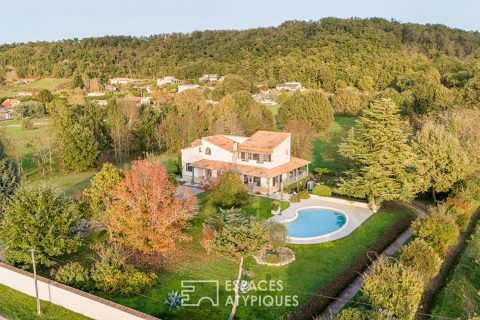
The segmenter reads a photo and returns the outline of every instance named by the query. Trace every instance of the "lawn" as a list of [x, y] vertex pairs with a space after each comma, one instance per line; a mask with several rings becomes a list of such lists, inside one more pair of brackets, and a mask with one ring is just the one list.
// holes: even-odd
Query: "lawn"
[[480, 225], [477, 225], [476, 230], [466, 247], [453, 271], [450, 276], [449, 280], [445, 286], [436, 297], [431, 313], [436, 317], [441, 318], [466, 318], [480, 314], [480, 265], [479, 261], [480, 253]]
[[11, 87], [7, 88], [0, 88], [0, 97], [6, 97], [15, 96], [16, 92], [23, 91], [39, 91], [43, 89], [47, 89], [53, 92], [60, 89], [64, 87], [69, 83], [70, 79], [64, 79], [46, 78], [44, 79], [40, 79], [29, 84], [15, 85]]
[[[5, 286], [0, 285], [0, 315], [12, 320], [27, 320], [31, 319], [34, 320], [39, 319], [36, 314], [36, 302], [35, 298], [29, 296]], [[62, 320], [66, 319], [73, 320], [79, 320], [90, 319], [82, 315], [75, 313], [64, 308], [46, 301], [41, 301], [41, 315], [40, 319], [49, 320]]]
[[[192, 221], [192, 226], [189, 232], [193, 241], [184, 243], [179, 252], [178, 257], [181, 262], [166, 272], [159, 273], [159, 285], [142, 295], [126, 298], [106, 297], [117, 302], [163, 319], [219, 319], [226, 318], [230, 310], [230, 305], [224, 306], [232, 292], [226, 292], [225, 281], [235, 279], [237, 272], [237, 265], [227, 259], [207, 254], [198, 242], [204, 218], [216, 211], [207, 192], [199, 195], [201, 206], [199, 215]], [[291, 245], [296, 255], [296, 261], [287, 266], [279, 267], [260, 266], [251, 258], [246, 259], [245, 269], [249, 271], [252, 280], [256, 283], [261, 280], [283, 281], [283, 290], [279, 292], [258, 292], [251, 294], [262, 299], [271, 295], [283, 300], [285, 296], [297, 296], [300, 303], [305, 303], [315, 291], [326, 284], [353, 259], [403, 216], [412, 213], [408, 208], [392, 205], [384, 208], [367, 220], [363, 225], [350, 235], [336, 241], [314, 245]], [[183, 307], [179, 310], [169, 310], [163, 303], [169, 291], [181, 291], [181, 280], [217, 280], [220, 284], [220, 307], [212, 307], [205, 303], [198, 307]], [[282, 306], [270, 307], [256, 304], [247, 307], [242, 303], [238, 310], [237, 319], [278, 319], [296, 308], [292, 306]], [[270, 199], [251, 196], [249, 204], [245, 206], [245, 211], [259, 220], [263, 220], [270, 216]], [[203, 285], [198, 291], [208, 295], [215, 294], [214, 288], [210, 285]]]
[[314, 142], [314, 146], [312, 163], [310, 167], [313, 169], [317, 167], [321, 167], [329, 169], [333, 174], [337, 175], [345, 171], [346, 165], [338, 153], [338, 147], [342, 140], [347, 134], [350, 129], [355, 125], [355, 118], [343, 116], [336, 116], [334, 121], [330, 127], [326, 131], [326, 132], [316, 138]]

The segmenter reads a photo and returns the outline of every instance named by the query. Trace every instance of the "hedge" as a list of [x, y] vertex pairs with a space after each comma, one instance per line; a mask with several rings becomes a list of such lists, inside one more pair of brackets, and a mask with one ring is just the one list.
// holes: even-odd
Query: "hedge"
[[334, 299], [326, 297], [337, 297], [355, 280], [357, 276], [365, 270], [371, 263], [373, 258], [380, 254], [401, 234], [409, 227], [414, 217], [410, 215], [406, 215], [384, 232], [383, 235], [368, 247], [338, 274], [326, 285], [315, 292], [318, 295], [314, 295], [303, 305], [298, 307], [293, 314], [288, 316], [288, 320], [310, 320], [317, 315], [322, 313]]

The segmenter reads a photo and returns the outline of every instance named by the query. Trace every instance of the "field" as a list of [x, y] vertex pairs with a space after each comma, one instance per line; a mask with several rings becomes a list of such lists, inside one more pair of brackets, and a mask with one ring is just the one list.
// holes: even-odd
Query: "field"
[[440, 292], [436, 298], [431, 313], [438, 318], [466, 318], [480, 314], [480, 264], [478, 260], [480, 255], [480, 225], [477, 225], [476, 229], [452, 273], [446, 285]]
[[[207, 193], [198, 195], [201, 202], [201, 209], [199, 214], [193, 221], [193, 225], [189, 232], [193, 241], [184, 243], [179, 253], [182, 257], [181, 262], [166, 272], [159, 273], [159, 285], [142, 295], [127, 298], [115, 297], [106, 297], [119, 303], [163, 319], [219, 319], [226, 318], [230, 310], [231, 305], [225, 305], [232, 293], [226, 290], [225, 281], [234, 280], [239, 269], [235, 263], [222, 257], [207, 254], [205, 250], [199, 245], [199, 238], [203, 219], [215, 210]], [[403, 207], [389, 207], [382, 210], [370, 218], [352, 234], [342, 239], [327, 243], [315, 245], [299, 245], [291, 246], [296, 255], [296, 261], [284, 267], [277, 267], [259, 266], [252, 257], [246, 260], [245, 269], [249, 271], [250, 279], [256, 283], [262, 280], [283, 281], [283, 290], [278, 292], [254, 292], [253, 296], [258, 295], [261, 299], [267, 299], [271, 295], [280, 299], [289, 296], [297, 296], [300, 303], [306, 302], [312, 293], [326, 284], [353, 259], [378, 238], [387, 229], [405, 215], [412, 214], [410, 210]], [[183, 307], [179, 310], [168, 309], [163, 303], [170, 291], [181, 291], [181, 280], [212, 280], [219, 281], [220, 287], [220, 307], [213, 307], [205, 303], [198, 307]], [[237, 319], [277, 319], [294, 310], [294, 306], [280, 306], [272, 307], [261, 305], [257, 303], [252, 306], [241, 305], [238, 310]], [[270, 215], [270, 199], [257, 197], [251, 197], [248, 205], [244, 208], [247, 214], [256, 216], [261, 221]], [[205, 284], [198, 290], [203, 294], [214, 295], [214, 288]], [[187, 257], [183, 256], [188, 251]]]
[[90, 319], [86, 317], [45, 301], [41, 301], [41, 318], [37, 317], [36, 312], [36, 299], [2, 285], [0, 285], [0, 314], [10, 320], [34, 320], [38, 319], [51, 320], [61, 320], [65, 319], [74, 320], [83, 320]]
[[60, 89], [64, 87], [68, 84], [70, 80], [65, 79], [44, 78], [46, 79], [41, 79], [28, 84], [16, 85], [9, 88], [0, 88], [0, 97], [8, 97], [15, 96], [16, 93], [22, 91], [39, 91], [43, 89], [47, 89], [53, 92]]

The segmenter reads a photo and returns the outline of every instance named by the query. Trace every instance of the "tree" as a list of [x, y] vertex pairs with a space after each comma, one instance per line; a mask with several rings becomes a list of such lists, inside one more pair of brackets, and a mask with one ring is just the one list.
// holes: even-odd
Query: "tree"
[[93, 216], [93, 220], [102, 224], [107, 225], [106, 217], [106, 213], [113, 200], [112, 196], [112, 192], [114, 189], [120, 182], [123, 178], [123, 173], [119, 170], [109, 163], [105, 163], [102, 167], [101, 171], [96, 174], [91, 180], [89, 188], [84, 191], [84, 194]]
[[246, 135], [251, 135], [257, 131], [262, 130], [272, 130], [273, 126], [273, 115], [265, 106], [255, 101], [249, 92], [245, 91], [239, 91], [230, 95], [233, 100], [234, 106], [234, 111], [239, 120]]
[[0, 219], [5, 205], [8, 201], [10, 197], [18, 186], [20, 182], [20, 178], [19, 174], [18, 169], [15, 163], [7, 158], [3, 158], [0, 162]]
[[459, 228], [455, 222], [454, 218], [451, 216], [436, 212], [435, 212], [423, 219], [418, 219], [412, 223], [413, 234], [428, 243], [436, 252], [442, 256], [444, 256], [450, 246], [456, 243], [459, 232]]
[[427, 242], [419, 238], [418, 238], [402, 248], [399, 258], [399, 262], [405, 266], [410, 268], [419, 274], [422, 279], [423, 279], [425, 284], [438, 273], [442, 261], [440, 257]]
[[5, 214], [0, 226], [0, 242], [4, 243], [3, 254], [7, 261], [28, 265], [31, 264], [30, 250], [34, 249], [38, 252], [37, 261], [40, 265], [50, 266], [54, 264], [53, 257], [75, 252], [80, 244], [79, 229], [79, 224], [82, 217], [77, 204], [54, 187], [44, 184], [39, 186], [22, 186], [16, 190], [5, 210]]
[[14, 113], [16, 118], [40, 118], [44, 116], [45, 116], [45, 108], [43, 103], [34, 100], [30, 100], [28, 101], [22, 102], [15, 106], [14, 109]]
[[246, 203], [248, 199], [248, 194], [247, 189], [245, 185], [241, 180], [238, 174], [232, 171], [229, 171], [222, 174], [215, 182], [212, 187], [212, 198], [215, 204], [224, 207], [240, 206]]
[[215, 234], [211, 244], [212, 250], [239, 263], [239, 270], [235, 287], [235, 299], [232, 306], [232, 310], [229, 319], [233, 319], [235, 315], [239, 300], [239, 289], [241, 277], [243, 273], [243, 266], [244, 258], [257, 253], [268, 244], [268, 239], [266, 231], [260, 224], [253, 219], [247, 216], [238, 207], [225, 210], [221, 210], [221, 218], [212, 218], [212, 222], [206, 221], [206, 227], [214, 230]]
[[346, 178], [340, 180], [337, 192], [359, 198], [368, 198], [370, 204], [376, 210], [383, 200], [403, 200], [412, 199], [416, 192], [416, 186], [413, 182], [414, 177], [411, 171], [415, 160], [415, 155], [408, 144], [407, 124], [401, 120], [398, 107], [388, 99], [382, 99], [371, 104], [369, 108], [363, 111], [355, 126], [341, 144], [339, 150], [341, 155], [350, 161], [352, 167], [347, 172]]
[[317, 132], [321, 132], [329, 127], [333, 120], [333, 108], [325, 95], [318, 91], [312, 91], [308, 90], [305, 92], [296, 92], [289, 96], [281, 105], [278, 112], [278, 120], [280, 127], [284, 127], [289, 120], [299, 120], [309, 124]]
[[380, 258], [373, 266], [370, 273], [364, 275], [364, 283], [362, 289], [363, 294], [369, 303], [377, 310], [381, 310], [391, 318], [406, 319], [404, 320], [413, 319], [419, 304], [424, 289], [422, 278], [417, 273], [397, 262], [392, 264], [386, 258]]
[[78, 74], [73, 77], [71, 86], [73, 90], [74, 89], [78, 88], [83, 89], [85, 86], [82, 77], [80, 74]]
[[197, 198], [192, 196], [177, 197], [177, 186], [170, 181], [166, 170], [163, 165], [143, 160], [132, 161], [132, 168], [125, 173], [125, 177], [112, 192], [113, 202], [108, 208], [107, 215], [108, 224], [107, 228], [113, 240], [146, 254], [151, 254], [157, 252], [164, 252], [173, 248], [178, 240], [186, 238], [182, 231], [188, 224], [188, 220], [197, 213]]
[[361, 94], [357, 89], [350, 87], [342, 89], [337, 92], [334, 97], [334, 107], [336, 113], [350, 116], [354, 116], [358, 115], [362, 108], [362, 99]]
[[413, 145], [414, 150], [420, 160], [417, 162], [416, 167], [419, 174], [423, 181], [423, 186], [424, 190], [431, 189], [433, 199], [436, 200], [436, 192], [446, 192], [452, 188], [454, 184], [463, 178], [466, 170], [466, 156], [456, 137], [452, 134], [448, 132], [441, 126], [437, 125], [430, 121], [427, 121], [416, 135]]
[[269, 243], [270, 243], [274, 252], [277, 252], [279, 248], [285, 247], [286, 243], [287, 243], [288, 231], [285, 225], [285, 224], [280, 223], [276, 222], [269, 222], [266, 227], [268, 234]]
[[98, 144], [91, 130], [78, 124], [74, 124], [72, 129], [66, 136], [70, 138], [65, 139], [64, 150], [64, 162], [67, 168], [77, 171], [83, 171], [92, 167], [95, 163], [100, 153], [98, 149]]
[[54, 99], [54, 97], [52, 93], [47, 89], [43, 89], [38, 93], [37, 100], [44, 104], [49, 103]]
[[290, 120], [284, 125], [283, 130], [287, 132], [291, 133], [291, 155], [304, 159], [311, 159], [312, 155], [313, 145], [313, 136], [314, 130], [311, 125], [307, 122], [300, 120]]

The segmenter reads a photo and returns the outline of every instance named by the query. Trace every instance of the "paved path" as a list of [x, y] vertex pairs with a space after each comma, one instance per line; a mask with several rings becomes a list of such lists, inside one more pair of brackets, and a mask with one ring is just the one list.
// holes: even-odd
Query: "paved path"
[[[363, 275], [369, 273], [371, 268], [369, 267], [364, 274], [357, 277], [326, 309], [320, 316], [320, 319], [329, 320], [334, 318], [345, 306], [360, 290], [363, 283]], [[412, 231], [410, 227], [406, 231], [401, 234], [391, 245], [384, 250], [380, 256], [391, 256], [397, 252], [410, 238], [412, 235]], [[416, 211], [418, 217], [423, 217], [426, 215], [426, 211], [424, 209], [412, 204], [403, 203], [408, 207], [415, 211]]]

